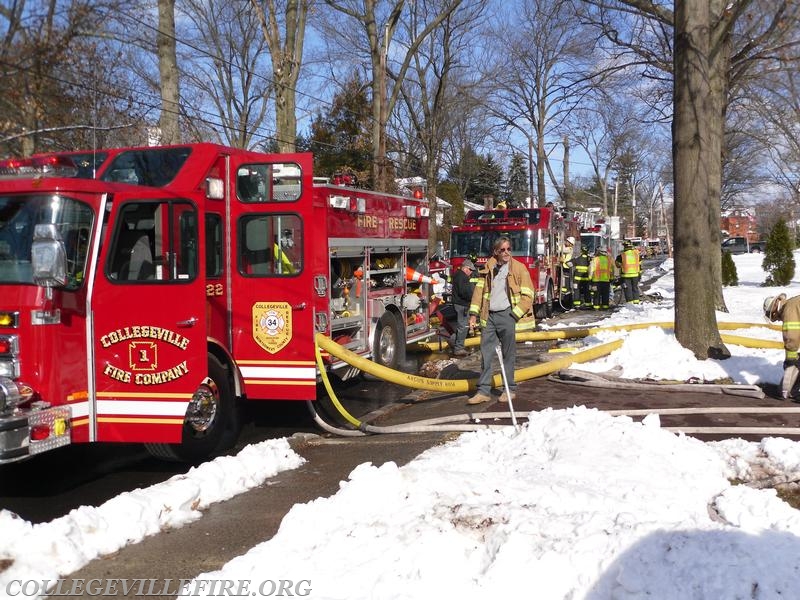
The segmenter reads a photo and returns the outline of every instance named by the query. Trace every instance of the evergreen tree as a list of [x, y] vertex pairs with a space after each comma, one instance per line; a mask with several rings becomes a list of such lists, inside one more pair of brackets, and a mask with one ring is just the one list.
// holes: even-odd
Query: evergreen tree
[[529, 190], [529, 179], [525, 156], [518, 152], [514, 152], [511, 157], [509, 167], [508, 178], [504, 195], [508, 202], [508, 208], [520, 208], [528, 206]]
[[370, 133], [371, 104], [368, 97], [368, 87], [357, 74], [346, 82], [342, 90], [334, 96], [330, 109], [326, 114], [318, 113], [312, 122], [310, 134], [307, 143], [309, 150], [314, 153], [314, 172], [321, 176], [331, 176], [338, 172], [344, 171], [354, 173], [361, 183], [369, 183], [372, 175], [372, 149]]
[[738, 275], [736, 267], [731, 254], [729, 251], [723, 251], [721, 260], [722, 260], [721, 270], [722, 278], [722, 286], [738, 286]]
[[491, 155], [488, 154], [483, 157], [476, 157], [476, 170], [474, 176], [470, 181], [467, 187], [466, 198], [475, 203], [483, 205], [485, 196], [493, 196], [495, 205], [501, 198], [501, 192], [503, 177], [502, 167], [497, 163]]
[[767, 240], [762, 268], [769, 273], [765, 282], [765, 286], [784, 286], [789, 284], [794, 276], [795, 270], [795, 262], [793, 256], [794, 245], [785, 221], [782, 217], [774, 225]]

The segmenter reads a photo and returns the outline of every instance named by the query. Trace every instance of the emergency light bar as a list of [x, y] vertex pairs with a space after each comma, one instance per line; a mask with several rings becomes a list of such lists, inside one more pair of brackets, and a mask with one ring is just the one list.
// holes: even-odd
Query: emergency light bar
[[53, 177], [75, 177], [79, 170], [71, 158], [64, 156], [38, 156], [29, 158], [17, 159], [13, 158], [0, 161], [0, 178], [23, 178], [48, 176]]
[[329, 198], [329, 204], [332, 208], [350, 211], [356, 213], [366, 213], [366, 198], [356, 198], [345, 196], [331, 195]]
[[410, 218], [414, 218], [429, 217], [429, 207], [417, 206], [411, 205], [405, 206], [406, 212], [406, 217]]
[[344, 210], [349, 208], [350, 198], [345, 196], [329, 196], [329, 205], [333, 208], [340, 209]]

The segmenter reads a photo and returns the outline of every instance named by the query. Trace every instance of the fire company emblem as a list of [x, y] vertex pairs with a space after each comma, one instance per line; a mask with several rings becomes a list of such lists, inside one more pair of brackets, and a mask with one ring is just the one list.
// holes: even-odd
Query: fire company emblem
[[252, 313], [253, 317], [253, 337], [256, 342], [269, 353], [274, 354], [286, 346], [292, 338], [291, 306], [287, 303], [281, 302], [260, 302], [253, 305]]

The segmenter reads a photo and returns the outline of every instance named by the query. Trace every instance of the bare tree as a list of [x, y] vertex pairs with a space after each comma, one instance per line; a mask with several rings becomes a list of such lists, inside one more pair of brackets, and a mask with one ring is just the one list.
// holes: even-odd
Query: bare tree
[[[69, 146], [92, 132], [104, 132], [125, 122], [114, 109], [125, 110], [128, 98], [120, 90], [122, 79], [111, 71], [119, 57], [102, 44], [105, 25], [116, 8], [115, 0], [52, 0], [34, 1], [19, 0], [0, 4], [0, 87], [3, 91], [0, 95], [0, 150], [6, 153], [28, 155], [41, 150]], [[118, 117], [110, 124], [97, 123], [105, 111]], [[109, 90], [116, 90], [116, 97], [109, 97]]]
[[[272, 61], [272, 75], [275, 99], [276, 129], [277, 146], [280, 152], [294, 152], [296, 146], [297, 126], [296, 103], [296, 89], [301, 69], [307, 17], [312, 0], [251, 0], [252, 5], [261, 23], [263, 34], [269, 48]], [[284, 13], [279, 16], [280, 8]]]
[[[183, 103], [188, 117], [187, 124], [197, 139], [215, 139], [238, 148], [252, 148], [263, 135], [264, 122], [269, 106], [271, 79], [261, 74], [266, 66], [268, 51], [259, 20], [254, 10], [241, 10], [241, 6], [225, 0], [183, 0], [179, 6], [184, 17], [181, 37], [188, 43], [188, 50], [181, 53], [185, 100], [192, 94], [196, 95], [195, 101]], [[221, 125], [213, 128], [203, 125], [213, 120]], [[209, 102], [216, 114], [209, 116]]]
[[[729, 355], [717, 331], [715, 310], [726, 310], [721, 288], [721, 262], [719, 225], [724, 131], [730, 96], [757, 67], [795, 51], [797, 42], [787, 36], [796, 26], [800, 6], [790, 0], [773, 1], [749, 0], [685, 0], [676, 3], [676, 11], [650, 0], [582, 0], [596, 9], [590, 16], [616, 48], [623, 48], [639, 60], [646, 59], [649, 68], [662, 70], [667, 76], [673, 68], [673, 154], [675, 199], [674, 206], [676, 290], [676, 338], [699, 358]], [[621, 15], [634, 18], [624, 30], [613, 18]], [[662, 51], [669, 49], [668, 40], [674, 42], [674, 61]]]
[[494, 50], [500, 54], [500, 59], [487, 74], [495, 84], [496, 90], [489, 105], [496, 117], [509, 128], [515, 129], [527, 139], [535, 152], [535, 163], [530, 171], [535, 172], [536, 187], [535, 194], [541, 204], [546, 196], [545, 172], [549, 172], [550, 178], [563, 200], [566, 184], [559, 186], [550, 164], [546, 142], [548, 136], [555, 134], [565, 118], [591, 88], [585, 74], [592, 49], [591, 41], [575, 18], [572, 0], [542, 0], [534, 3], [524, 3], [522, 14], [515, 13], [509, 17], [509, 23], [499, 23], [496, 37], [504, 39], [505, 43]]
[[175, 0], [158, 0], [158, 27], [156, 37], [160, 79], [161, 104], [161, 113], [159, 121], [160, 135], [160, 142], [164, 144], [175, 144], [181, 141], [179, 122], [180, 108], [179, 75], [177, 57], [177, 45], [175, 33]]
[[752, 125], [758, 129], [755, 133], [770, 163], [770, 179], [785, 189], [786, 195], [796, 203], [800, 202], [800, 133], [800, 77], [793, 65], [785, 65], [768, 74], [767, 84], [762, 86], [762, 93], [749, 97], [749, 105], [759, 117]]
[[609, 204], [609, 181], [619, 158], [631, 139], [635, 137], [641, 124], [626, 110], [627, 106], [621, 99], [621, 95], [615, 97], [602, 94], [587, 97], [581, 107], [573, 111], [566, 123], [566, 128], [570, 133], [571, 139], [583, 150], [590, 161], [593, 175], [600, 189], [603, 212], [607, 216], [612, 214]]
[[[396, 85], [402, 99], [403, 110], [396, 110], [411, 127], [410, 147], [418, 146], [420, 151], [417, 160], [427, 184], [427, 195], [430, 205], [431, 215], [436, 213], [437, 182], [442, 163], [443, 144], [452, 123], [451, 117], [457, 114], [461, 98], [467, 90], [455, 84], [460, 81], [453, 75], [465, 76], [463, 59], [472, 46], [469, 34], [473, 30], [485, 5], [485, 0], [468, 0], [444, 20], [439, 28], [432, 32], [411, 58], [409, 69], [404, 80]], [[442, 0], [422, 0], [413, 4], [398, 36], [404, 39], [413, 40], [420, 23], [428, 21], [430, 13], [437, 14], [442, 8]], [[435, 246], [438, 236], [434, 222], [428, 231], [431, 249]]]
[[[431, 15], [427, 22], [420, 22], [412, 37], [402, 45], [395, 45], [390, 52], [401, 16], [405, 8], [406, 0], [394, 0], [384, 11], [378, 0], [325, 0], [326, 4], [345, 15], [361, 27], [372, 74], [373, 138], [373, 176], [376, 189], [387, 190], [391, 187], [387, 157], [387, 123], [400, 94], [400, 89], [413, 58], [420, 46], [460, 4], [463, 0], [449, 0], [443, 3], [439, 12]], [[352, 40], [352, 32], [346, 29], [337, 33]], [[390, 94], [388, 88], [390, 78], [394, 85]]]

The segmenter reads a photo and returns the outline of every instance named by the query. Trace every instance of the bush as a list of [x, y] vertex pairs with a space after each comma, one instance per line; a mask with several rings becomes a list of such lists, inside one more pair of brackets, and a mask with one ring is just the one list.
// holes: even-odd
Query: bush
[[767, 286], [787, 286], [795, 275], [795, 262], [793, 256], [794, 246], [784, 219], [779, 219], [771, 231], [767, 239], [764, 258], [761, 266], [768, 274], [765, 284]]
[[722, 286], [738, 286], [738, 275], [734, 261], [730, 252], [726, 250], [722, 252], [722, 261], [721, 265], [722, 269], [721, 277], [722, 277]]

